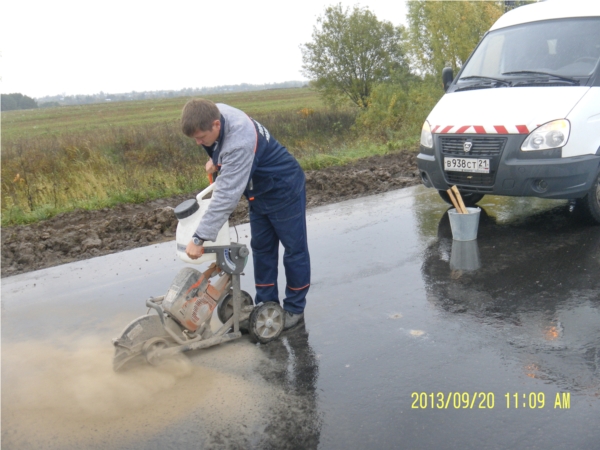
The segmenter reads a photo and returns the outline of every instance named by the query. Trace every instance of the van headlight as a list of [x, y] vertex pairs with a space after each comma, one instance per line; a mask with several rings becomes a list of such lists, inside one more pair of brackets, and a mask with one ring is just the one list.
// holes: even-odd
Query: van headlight
[[425, 121], [422, 128], [420, 142], [421, 145], [427, 148], [433, 148], [433, 137], [431, 131], [430, 125], [429, 125], [428, 121]]
[[563, 147], [568, 141], [570, 130], [570, 124], [568, 120], [564, 119], [560, 119], [545, 124], [539, 127], [529, 134], [521, 146], [521, 151], [529, 151], [553, 149]]

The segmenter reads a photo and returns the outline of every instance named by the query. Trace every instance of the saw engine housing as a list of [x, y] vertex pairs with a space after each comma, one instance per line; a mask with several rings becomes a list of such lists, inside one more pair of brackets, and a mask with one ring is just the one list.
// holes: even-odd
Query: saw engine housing
[[163, 311], [183, 327], [192, 333], [198, 330], [212, 315], [213, 310], [225, 295], [230, 281], [230, 275], [221, 272], [221, 276], [214, 285], [209, 280], [221, 271], [213, 264], [209, 269], [202, 273], [192, 268], [186, 268], [180, 271], [172, 283], [162, 303]]

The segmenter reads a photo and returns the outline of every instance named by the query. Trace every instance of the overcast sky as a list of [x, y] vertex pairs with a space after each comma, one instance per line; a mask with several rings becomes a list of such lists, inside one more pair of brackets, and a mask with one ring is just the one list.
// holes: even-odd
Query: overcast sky
[[[5, 93], [19, 92], [32, 97], [61, 94], [65, 95], [160, 90], [174, 90], [243, 83], [258, 84], [302, 80], [300, 44], [310, 42], [314, 24], [326, 7], [339, 2], [333, 1], [304, 0], [295, 2], [258, 0], [242, 1], [171, 0], [158, 2], [131, 0], [106, 0], [99, 2], [60, 0], [5, 0], [2, 5], [2, 23], [0, 27], [0, 92]], [[381, 20], [385, 19], [395, 24], [405, 24], [405, 0], [340, 0], [344, 6], [367, 6]]]

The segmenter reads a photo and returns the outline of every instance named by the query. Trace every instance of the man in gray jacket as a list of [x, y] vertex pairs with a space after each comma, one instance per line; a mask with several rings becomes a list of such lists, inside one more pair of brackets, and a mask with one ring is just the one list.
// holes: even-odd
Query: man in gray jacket
[[196, 143], [204, 148], [209, 157], [205, 167], [208, 174], [219, 173], [211, 202], [186, 250], [190, 259], [198, 259], [204, 252], [203, 244], [205, 240], [214, 241], [220, 229], [236, 207], [243, 193], [248, 199], [256, 290], [255, 304], [268, 301], [279, 302], [277, 281], [278, 271], [278, 254], [280, 241], [284, 248], [283, 262], [286, 275], [286, 286], [283, 307], [285, 311], [285, 330], [303, 321], [307, 294], [310, 284], [310, 261], [307, 242], [305, 177], [300, 165], [284, 146], [274, 139], [264, 127], [241, 111], [225, 104], [216, 104], [206, 99], [192, 99], [183, 108], [181, 121], [184, 134], [195, 139]]

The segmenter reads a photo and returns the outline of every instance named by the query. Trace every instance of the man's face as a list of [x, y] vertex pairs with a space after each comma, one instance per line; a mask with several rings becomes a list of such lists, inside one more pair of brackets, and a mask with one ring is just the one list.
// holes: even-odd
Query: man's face
[[197, 130], [192, 136], [195, 140], [198, 145], [203, 145], [209, 148], [218, 139], [221, 127], [220, 119], [213, 122], [212, 128], [208, 131]]

